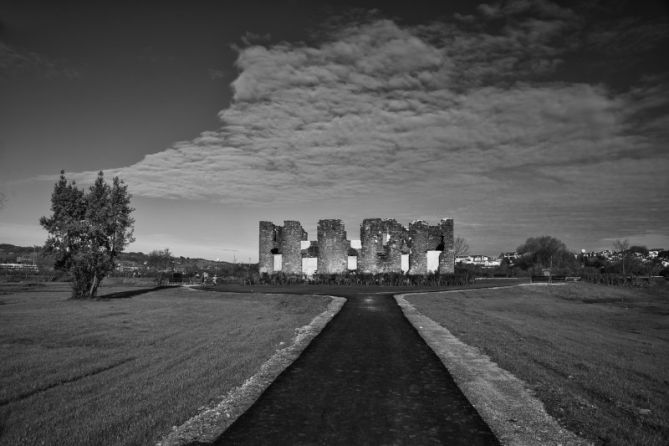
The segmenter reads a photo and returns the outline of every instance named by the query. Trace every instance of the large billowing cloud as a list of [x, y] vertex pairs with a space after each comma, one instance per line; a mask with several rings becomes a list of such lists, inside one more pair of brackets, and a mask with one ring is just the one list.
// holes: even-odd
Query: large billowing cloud
[[[224, 203], [248, 205], [309, 203], [336, 197], [363, 202], [368, 195], [377, 200], [404, 198], [408, 202], [435, 199], [473, 219], [482, 218], [481, 204], [494, 211], [499, 202], [518, 213], [517, 225], [539, 208], [545, 218], [571, 218], [578, 222], [598, 212], [608, 216], [638, 212], [622, 220], [632, 228], [637, 218], [644, 218], [658, 231], [667, 232], [667, 185], [668, 86], [661, 78], [640, 79], [634, 87], [621, 92], [606, 85], [564, 80], [564, 61], [586, 45], [604, 45], [605, 35], [588, 36], [584, 31], [583, 19], [574, 12], [547, 2], [515, 1], [505, 5], [482, 5], [475, 16], [456, 15], [451, 22], [409, 27], [382, 18], [332, 27], [318, 44], [288, 43], [248, 46], [240, 50], [232, 104], [220, 112], [221, 127], [190, 141], [180, 142], [133, 165], [108, 172], [125, 178], [136, 196], [203, 199]], [[647, 208], [665, 209], [645, 218], [638, 211], [640, 202]]]

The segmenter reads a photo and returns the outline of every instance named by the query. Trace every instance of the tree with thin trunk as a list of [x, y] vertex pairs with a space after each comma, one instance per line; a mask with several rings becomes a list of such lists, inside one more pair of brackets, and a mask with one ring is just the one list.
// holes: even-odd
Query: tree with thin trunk
[[627, 239], [624, 240], [617, 240], [613, 242], [613, 248], [614, 252], [622, 254], [621, 255], [622, 274], [625, 278], [626, 270], [626, 258], [629, 253], [629, 243]]
[[70, 273], [72, 280], [72, 298], [92, 298], [96, 296], [97, 290], [105, 276], [114, 269], [116, 259], [126, 246], [133, 241], [133, 228], [134, 220], [130, 215], [134, 209], [130, 207], [130, 196], [127, 191], [127, 186], [117, 177], [113, 178], [111, 186], [104, 181], [103, 172], [99, 172], [95, 182], [87, 192], [77, 187], [74, 181], [68, 182], [62, 170], [59, 180], [55, 185], [51, 201], [52, 217], [41, 217], [40, 224], [48, 231], [49, 236], [45, 244], [45, 253], [55, 255], [55, 268]]
[[454, 254], [456, 258], [463, 255], [468, 255], [470, 247], [465, 239], [461, 237], [456, 237], [454, 240]]
[[163, 250], [154, 250], [149, 253], [147, 261], [147, 266], [157, 271], [165, 271], [170, 268], [173, 262], [173, 257], [168, 247]]

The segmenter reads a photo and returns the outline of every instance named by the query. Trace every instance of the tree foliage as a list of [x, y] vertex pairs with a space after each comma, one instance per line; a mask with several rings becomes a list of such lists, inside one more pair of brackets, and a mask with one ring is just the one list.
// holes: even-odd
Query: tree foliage
[[634, 245], [629, 248], [629, 253], [634, 254], [639, 254], [643, 256], [647, 256], [649, 253], [648, 247], [644, 246], [638, 245]]
[[163, 250], [153, 250], [148, 254], [147, 265], [151, 268], [158, 270], [167, 270], [172, 266], [173, 262], [173, 257], [168, 247]]
[[533, 267], [546, 268], [546, 267], [563, 268], [573, 267], [574, 257], [568, 250], [566, 246], [562, 241], [550, 236], [541, 236], [528, 238], [525, 243], [521, 245], [517, 248], [517, 252], [521, 257], [517, 263], [525, 269]]
[[130, 207], [130, 196], [127, 191], [127, 186], [117, 177], [113, 178], [111, 186], [104, 181], [103, 171], [99, 173], [94, 183], [87, 192], [78, 188], [74, 181], [68, 182], [62, 170], [59, 180], [55, 185], [51, 201], [52, 217], [41, 217], [40, 224], [48, 231], [49, 236], [45, 244], [45, 252], [55, 255], [55, 268], [72, 274], [73, 298], [94, 297], [102, 280], [115, 266], [115, 260], [125, 247], [134, 240], [132, 235], [134, 219], [130, 215], [134, 209]]
[[629, 243], [627, 239], [623, 240], [615, 240], [612, 245], [613, 247], [614, 252], [625, 253], [629, 248]]

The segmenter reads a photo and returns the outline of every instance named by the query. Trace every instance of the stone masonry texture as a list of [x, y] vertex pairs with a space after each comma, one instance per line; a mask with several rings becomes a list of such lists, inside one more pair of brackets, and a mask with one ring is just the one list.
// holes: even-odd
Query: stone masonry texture
[[357, 271], [361, 273], [401, 273], [401, 259], [404, 254], [409, 254], [409, 274], [418, 275], [427, 274], [427, 251], [440, 251], [438, 272], [446, 274], [454, 273], [454, 224], [452, 219], [443, 219], [436, 225], [430, 225], [425, 221], [417, 220], [409, 224], [408, 229], [393, 219], [368, 218], [363, 220], [360, 229], [361, 248], [357, 251], [352, 249], [342, 221], [337, 219], [319, 220], [317, 232], [317, 242], [311, 242], [309, 249], [301, 250], [301, 241], [309, 240], [299, 221], [284, 221], [284, 226], [277, 226], [267, 221], [261, 221], [259, 229], [259, 269], [261, 273], [275, 273], [274, 268], [273, 255], [277, 253], [282, 255], [282, 272], [289, 274], [302, 274], [302, 257], [317, 256], [317, 273], [322, 274], [342, 273], [347, 271], [347, 256], [358, 254]]
[[455, 265], [454, 240], [454, 224], [452, 219], [442, 219], [438, 226], [441, 238], [442, 252], [439, 259], [439, 273], [453, 273]]
[[317, 271], [319, 274], [340, 273], [346, 272], [348, 263], [347, 258], [350, 242], [347, 240], [343, 222], [337, 219], [330, 219], [328, 220], [319, 220], [317, 229], [318, 243], [318, 267]]
[[285, 221], [283, 227], [275, 225], [271, 222], [265, 221], [261, 221], [259, 227], [259, 272], [272, 274], [280, 271], [274, 271], [274, 254], [282, 254], [282, 268], [281, 273], [302, 275], [301, 240], [307, 240], [307, 234], [303, 229], [300, 223], [296, 221]]
[[259, 225], [259, 269], [260, 273], [268, 273], [270, 274], [274, 272], [273, 263], [273, 255], [272, 251], [276, 246], [275, 239], [276, 241], [276, 226], [271, 222], [265, 221], [261, 221]]
[[410, 250], [409, 267], [409, 274], [416, 275], [427, 274], [427, 251], [433, 249], [428, 246], [428, 240], [429, 226], [426, 221], [419, 220], [411, 223], [409, 226]]
[[303, 229], [301, 225], [298, 221], [284, 221], [282, 233], [282, 238], [280, 242], [280, 252], [282, 255], [282, 271], [287, 274], [293, 274], [302, 275], [302, 269], [301, 240], [307, 240], [307, 234]]
[[406, 228], [393, 219], [367, 218], [361, 223], [360, 235], [362, 246], [359, 260], [358, 271], [365, 273], [378, 273], [401, 272], [401, 254], [409, 254], [409, 233]]

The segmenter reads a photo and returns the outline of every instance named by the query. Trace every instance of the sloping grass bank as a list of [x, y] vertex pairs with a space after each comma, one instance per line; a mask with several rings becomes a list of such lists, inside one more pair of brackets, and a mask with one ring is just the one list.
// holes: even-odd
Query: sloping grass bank
[[419, 311], [444, 326], [465, 343], [478, 347], [498, 364], [529, 384], [550, 414], [571, 430], [601, 445], [666, 445], [669, 440], [669, 316], [669, 293], [667, 288], [635, 289], [607, 287], [582, 283], [557, 286], [532, 286], [405, 296]]
[[70, 290], [61, 288], [50, 292], [25, 291], [2, 295], [0, 309], [0, 444], [61, 444], [65, 445], [116, 444], [154, 444], [160, 437], [198, 412], [199, 408], [219, 400], [230, 390], [255, 373], [263, 362], [294, 337], [296, 328], [303, 326], [327, 307], [330, 298], [319, 296], [240, 294], [196, 291], [183, 288], [167, 289], [125, 299], [97, 301], [68, 301]]

